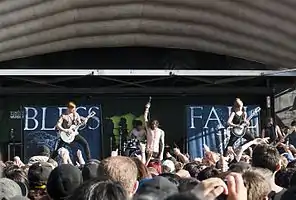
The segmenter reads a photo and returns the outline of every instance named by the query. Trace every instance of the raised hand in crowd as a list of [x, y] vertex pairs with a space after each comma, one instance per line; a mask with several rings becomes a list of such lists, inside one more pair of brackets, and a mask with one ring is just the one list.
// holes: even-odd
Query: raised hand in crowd
[[18, 167], [22, 167], [26, 165], [21, 161], [21, 160], [19, 156], [15, 156], [14, 159], [14, 164], [18, 166]]
[[[208, 179], [207, 179], [198, 184], [199, 185], [192, 190], [192, 191], [196, 197], [197, 196], [200, 199], [213, 200], [215, 199], [222, 194], [228, 195], [228, 190], [227, 186], [223, 180], [219, 178], [210, 178]], [[235, 199], [228, 199], [231, 200], [237, 200]], [[242, 200], [244, 200], [243, 198]]]
[[270, 139], [269, 137], [264, 137], [266, 138], [257, 138], [254, 140], [254, 144], [256, 145], [261, 144], [268, 144], [268, 143]]
[[188, 163], [189, 161], [189, 159], [186, 155], [182, 154], [179, 148], [174, 148], [173, 150], [176, 157], [178, 157], [182, 163]]
[[85, 163], [81, 150], [78, 149], [77, 151], [77, 155], [79, 166], [82, 165], [86, 164]]
[[59, 149], [58, 152], [58, 153], [61, 158], [62, 164], [71, 164], [71, 165], [73, 164], [71, 160], [69, 152], [66, 148], [63, 147]]
[[111, 157], [118, 156], [118, 149], [116, 149], [116, 150], [111, 152]]
[[226, 178], [227, 182], [228, 194], [227, 200], [247, 200], [247, 189], [244, 185], [244, 183], [242, 175], [237, 173], [230, 173]]

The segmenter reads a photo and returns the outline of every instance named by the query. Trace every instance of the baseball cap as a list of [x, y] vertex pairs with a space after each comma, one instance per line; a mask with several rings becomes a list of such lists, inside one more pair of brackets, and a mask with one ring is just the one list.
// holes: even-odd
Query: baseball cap
[[34, 163], [34, 164], [30, 166], [28, 174], [28, 179], [30, 187], [33, 188], [45, 189], [46, 187], [47, 181], [49, 177], [52, 170], [53, 170], [51, 165], [49, 163], [45, 162], [37, 162], [39, 163]]
[[176, 172], [175, 171], [175, 165], [173, 161], [169, 160], [165, 160], [162, 164], [162, 166], [166, 166], [170, 169], [170, 173]]
[[167, 195], [171, 195], [177, 193], [178, 191], [178, 189], [176, 185], [172, 183], [166, 178], [158, 176], [155, 177], [149, 180], [145, 180], [139, 187], [137, 194], [140, 195], [147, 193], [149, 193], [155, 191], [160, 191]]
[[43, 145], [39, 147], [38, 150], [38, 155], [50, 157], [50, 151], [49, 147], [48, 147], [44, 145]]
[[83, 181], [85, 181], [95, 178], [97, 178], [97, 174], [98, 168], [100, 162], [98, 160], [92, 159], [88, 161], [84, 166], [82, 170], [82, 173]]
[[53, 170], [50, 175], [47, 182], [47, 191], [50, 197], [55, 200], [60, 199], [62, 199], [68, 196], [74, 192], [83, 182], [82, 174], [78, 168], [72, 165], [68, 164], [62, 164]]
[[12, 198], [16, 196], [22, 196], [22, 191], [20, 187], [17, 183], [10, 179], [6, 178], [0, 178], [0, 199], [3, 199], [8, 198], [8, 199]]

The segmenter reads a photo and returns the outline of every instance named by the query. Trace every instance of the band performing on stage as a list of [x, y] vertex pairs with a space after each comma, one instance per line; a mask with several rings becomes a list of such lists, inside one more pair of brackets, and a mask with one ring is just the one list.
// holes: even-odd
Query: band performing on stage
[[[131, 157], [142, 155], [141, 150], [145, 149], [145, 156], [147, 161], [154, 159], [163, 160], [165, 147], [168, 146], [165, 142], [165, 134], [164, 130], [160, 129], [158, 120], [150, 118], [151, 96], [148, 102], [145, 106], [144, 113], [144, 123], [140, 120], [135, 120], [133, 123], [133, 129], [126, 136], [125, 134], [123, 139], [120, 133], [120, 144], [116, 149], [120, 148], [120, 155], [130, 156]], [[75, 142], [82, 146], [84, 152], [87, 160], [91, 159], [90, 147], [86, 139], [78, 132], [80, 127], [87, 124], [89, 118], [91, 118], [96, 114], [92, 111], [88, 116], [84, 117], [80, 116], [76, 111], [76, 106], [74, 102], [69, 102], [67, 106], [67, 111], [61, 115], [57, 122], [56, 127], [58, 131], [59, 138], [55, 146], [55, 150], [52, 155], [53, 159], [57, 157], [59, 149]], [[230, 137], [226, 146], [223, 152], [226, 155], [229, 149], [235, 144], [238, 139], [243, 138], [248, 142], [255, 139], [255, 135], [248, 129], [251, 119], [260, 112], [260, 108], [258, 107], [253, 110], [248, 117], [243, 102], [240, 98], [236, 98], [233, 104], [227, 123], [230, 133]], [[270, 137], [270, 142], [275, 144], [284, 141], [289, 135], [284, 136], [279, 127], [274, 122], [272, 118], [268, 118], [265, 126], [263, 126], [261, 138]], [[121, 133], [125, 131], [120, 130]], [[122, 129], [121, 125], [119, 129]]]

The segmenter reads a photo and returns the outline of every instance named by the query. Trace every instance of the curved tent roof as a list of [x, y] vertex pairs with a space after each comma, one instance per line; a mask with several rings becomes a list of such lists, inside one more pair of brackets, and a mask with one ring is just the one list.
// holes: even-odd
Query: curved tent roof
[[281, 68], [293, 68], [296, 63], [296, 0], [290, 0], [238, 0], [234, 1], [218, 0], [32, 0], [10, 1], [0, 1], [0, 61], [73, 49], [88, 48], [134, 46], [145, 46], [188, 49], [210, 52], [242, 58]]

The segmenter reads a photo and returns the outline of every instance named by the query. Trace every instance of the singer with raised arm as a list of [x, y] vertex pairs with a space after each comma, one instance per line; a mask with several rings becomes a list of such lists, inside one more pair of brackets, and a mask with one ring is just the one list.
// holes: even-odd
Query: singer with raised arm
[[[66, 113], [62, 114], [59, 119], [56, 125], [56, 127], [60, 132], [67, 133], [70, 137], [72, 133], [76, 135], [73, 135], [73, 142], [77, 142], [78, 143], [83, 147], [87, 160], [91, 159], [89, 144], [83, 136], [79, 134], [75, 134], [71, 129], [70, 127], [74, 125], [75, 126], [79, 127], [79, 125], [88, 123], [87, 122], [88, 118], [81, 117], [76, 111], [76, 106], [74, 102], [69, 102], [67, 106], [67, 110]], [[55, 158], [58, 154], [58, 149], [65, 146], [70, 144], [66, 142], [61, 138], [60, 138], [56, 145], [56, 147], [52, 157]]]
[[146, 104], [145, 109], [144, 116], [146, 132], [147, 143], [146, 150], [147, 156], [147, 160], [149, 160], [152, 158], [156, 159], [163, 160], [163, 156], [165, 144], [164, 142], [165, 134], [163, 130], [159, 128], [159, 122], [156, 120], [148, 120], [149, 110], [151, 105], [150, 101]]

